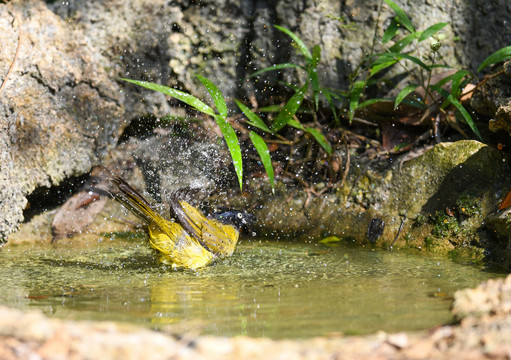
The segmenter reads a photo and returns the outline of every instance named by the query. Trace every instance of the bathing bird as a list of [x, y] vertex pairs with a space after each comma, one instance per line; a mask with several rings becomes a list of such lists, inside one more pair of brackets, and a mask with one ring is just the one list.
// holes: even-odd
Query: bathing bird
[[147, 227], [148, 240], [153, 248], [160, 252], [164, 262], [171, 264], [174, 268], [197, 269], [211, 263], [216, 259], [232, 255], [239, 237], [239, 230], [234, 226], [205, 216], [201, 211], [184, 200], [179, 200], [175, 195], [170, 198], [170, 221], [157, 212], [151, 205], [140, 193], [120, 177], [115, 177], [111, 180], [116, 186], [118, 191], [111, 194], [113, 198], [124, 206], [144, 222]]

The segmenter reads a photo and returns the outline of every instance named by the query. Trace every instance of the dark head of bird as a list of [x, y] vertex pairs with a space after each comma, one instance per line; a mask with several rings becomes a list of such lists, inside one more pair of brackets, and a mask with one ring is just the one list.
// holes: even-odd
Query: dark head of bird
[[209, 217], [217, 219], [223, 223], [230, 224], [236, 227], [245, 231], [249, 230], [255, 221], [254, 215], [249, 213], [245, 211], [233, 210], [228, 210], [219, 208], [214, 212], [209, 215]]

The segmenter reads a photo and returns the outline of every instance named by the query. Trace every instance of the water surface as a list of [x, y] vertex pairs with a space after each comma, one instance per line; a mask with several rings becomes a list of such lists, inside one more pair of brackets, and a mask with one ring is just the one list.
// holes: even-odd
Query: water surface
[[379, 330], [398, 331], [424, 329], [451, 321], [449, 309], [454, 291], [466, 287], [472, 287], [489, 278], [502, 275], [486, 271], [481, 267], [456, 263], [442, 257], [427, 256], [412, 250], [386, 250], [344, 246], [328, 246], [302, 242], [278, 242], [252, 239], [242, 241], [232, 258], [198, 271], [175, 271], [160, 264], [154, 253], [140, 240], [108, 240], [82, 248], [69, 245], [47, 246], [13, 246], [0, 249], [0, 276], [2, 280], [0, 303], [21, 309], [41, 309], [46, 315], [60, 318], [122, 321], [178, 333], [186, 332], [224, 336], [246, 335], [279, 338], [294, 338], [329, 335], [341, 333], [346, 335], [371, 333]]

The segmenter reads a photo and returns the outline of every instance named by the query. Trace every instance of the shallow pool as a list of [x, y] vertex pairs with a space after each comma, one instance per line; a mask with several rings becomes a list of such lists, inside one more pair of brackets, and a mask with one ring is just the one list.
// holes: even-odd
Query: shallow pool
[[13, 246], [0, 249], [0, 276], [2, 280], [0, 303], [20, 309], [41, 309], [46, 315], [60, 318], [122, 321], [171, 332], [233, 336], [239, 335], [293, 338], [342, 334], [346, 335], [371, 333], [378, 330], [395, 331], [423, 329], [452, 321], [449, 310], [454, 290], [474, 286], [485, 279], [503, 275], [488, 271], [479, 266], [471, 266], [410, 250], [385, 250], [346, 246], [328, 246], [305, 242], [282, 242], [248, 239], [242, 240], [233, 257], [199, 271], [175, 271], [160, 264], [156, 256], [141, 239], [127, 240], [107, 240], [83, 247], [70, 245], [44, 246]]

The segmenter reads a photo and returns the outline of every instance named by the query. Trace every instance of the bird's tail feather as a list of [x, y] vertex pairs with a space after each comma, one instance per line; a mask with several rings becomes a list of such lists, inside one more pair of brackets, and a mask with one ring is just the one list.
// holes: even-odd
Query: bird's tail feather
[[152, 209], [148, 201], [135, 189], [128, 184], [125, 180], [120, 177], [112, 177], [112, 182], [117, 185], [119, 191], [112, 194], [113, 198], [135, 214], [138, 217], [149, 225], [150, 224], [155, 223], [160, 226], [166, 222], [159, 213]]

